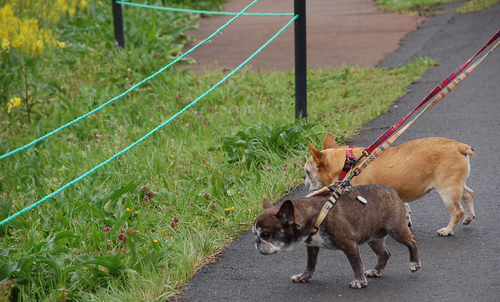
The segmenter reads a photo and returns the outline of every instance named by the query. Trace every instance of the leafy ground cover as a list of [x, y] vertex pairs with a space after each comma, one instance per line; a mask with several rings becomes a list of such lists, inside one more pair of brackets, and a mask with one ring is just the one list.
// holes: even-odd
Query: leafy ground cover
[[[398, 12], [418, 12], [423, 13], [430, 8], [454, 2], [459, 2], [459, 0], [408, 0], [404, 1], [396, 0], [375, 0], [375, 3], [380, 9], [393, 11]], [[471, 0], [469, 1], [462, 1], [464, 3], [454, 10], [459, 13], [466, 13], [478, 11], [490, 8], [492, 6], [500, 2], [500, 0]]]
[[[262, 197], [277, 199], [302, 180], [303, 164], [308, 156], [307, 141], [320, 145], [326, 131], [333, 132], [340, 142], [355, 135], [365, 122], [386, 111], [390, 103], [405, 93], [405, 87], [438, 62], [423, 58], [411, 64], [393, 69], [362, 69], [349, 65], [337, 70], [323, 69], [310, 70], [308, 86], [308, 121], [294, 121], [294, 77], [292, 72], [238, 72], [197, 104], [133, 149], [43, 204], [0, 227], [0, 301], [160, 301], [172, 299], [198, 268], [214, 258], [218, 251], [247, 228], [260, 209]], [[40, 29], [51, 30], [50, 40], [34, 39], [34, 52], [2, 43], [0, 89], [0, 155], [13, 150], [51, 131], [111, 99], [166, 65], [176, 57], [188, 38], [183, 32], [196, 28], [197, 15], [154, 11], [125, 7], [126, 50], [114, 46], [110, 6], [104, 2], [61, 1], [69, 5], [57, 22], [39, 21]], [[189, 70], [177, 71], [173, 67], [102, 110], [26, 150], [0, 161], [0, 216], [2, 220], [51, 193], [134, 142], [197, 98], [230, 71], [225, 70], [198, 76]], [[150, 1], [153, 5], [179, 5], [199, 9], [218, 9], [223, 1], [165, 1]], [[19, 7], [13, 6], [12, 11], [25, 21], [36, 15], [19, 15]], [[12, 3], [2, 0], [2, 10]]]

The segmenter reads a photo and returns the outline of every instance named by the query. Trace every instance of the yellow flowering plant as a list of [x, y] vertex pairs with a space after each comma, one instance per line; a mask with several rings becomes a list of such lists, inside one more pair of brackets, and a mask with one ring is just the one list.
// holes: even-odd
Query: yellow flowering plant
[[31, 121], [30, 112], [36, 103], [37, 93], [42, 81], [44, 68], [47, 63], [47, 55], [50, 50], [65, 47], [65, 43], [57, 40], [56, 36], [50, 27], [59, 22], [64, 14], [74, 15], [77, 9], [83, 9], [88, 3], [84, 0], [58, 0], [44, 1], [26, 0], [21, 2], [12, 0], [8, 0], [0, 9], [0, 104], [6, 104], [7, 113], [11, 114], [22, 108], [26, 111], [28, 122]]

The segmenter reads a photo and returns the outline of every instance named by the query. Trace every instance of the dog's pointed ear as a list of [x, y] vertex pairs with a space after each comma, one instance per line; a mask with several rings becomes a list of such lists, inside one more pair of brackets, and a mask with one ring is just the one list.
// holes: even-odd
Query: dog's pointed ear
[[323, 150], [329, 149], [332, 148], [337, 148], [338, 146], [336, 142], [333, 134], [329, 132], [330, 133], [327, 133], [324, 139], [323, 146]]
[[325, 156], [322, 152], [315, 148], [314, 147], [311, 143], [310, 141], [309, 144], [309, 150], [314, 159], [316, 164], [318, 168], [323, 165], [324, 160]]
[[291, 200], [287, 200], [282, 203], [282, 204], [277, 214], [276, 215], [281, 221], [283, 225], [293, 225], [295, 218], [294, 212], [294, 208], [293, 204]]
[[263, 198], [263, 208], [265, 209], [269, 208], [273, 206], [270, 201], [266, 198]]

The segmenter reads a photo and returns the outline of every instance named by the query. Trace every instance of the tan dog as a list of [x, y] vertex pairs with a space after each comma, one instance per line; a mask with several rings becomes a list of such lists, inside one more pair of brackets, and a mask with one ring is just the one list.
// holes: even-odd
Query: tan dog
[[[473, 149], [468, 145], [449, 139], [437, 137], [429, 137], [408, 142], [397, 147], [389, 148], [370, 164], [357, 176], [353, 178], [351, 184], [354, 186], [368, 184], [384, 184], [393, 187], [404, 202], [409, 202], [418, 199], [433, 189], [437, 190], [451, 216], [449, 224], [445, 227], [437, 231], [440, 236], [452, 235], [460, 219], [464, 216], [463, 224], [467, 226], [475, 217], [473, 203], [474, 192], [466, 186], [466, 181], [469, 175], [470, 169], [468, 156], [475, 156]], [[346, 158], [346, 146], [337, 147], [333, 134], [329, 133], [325, 137], [322, 151], [315, 149], [309, 141], [309, 149], [312, 155], [308, 160], [305, 166], [305, 185], [311, 190], [317, 190], [338, 180]], [[360, 157], [364, 149], [359, 147], [353, 149], [353, 154], [356, 158]], [[462, 198], [465, 205], [465, 217], [461, 202]], [[409, 206], [407, 208], [409, 219]]]

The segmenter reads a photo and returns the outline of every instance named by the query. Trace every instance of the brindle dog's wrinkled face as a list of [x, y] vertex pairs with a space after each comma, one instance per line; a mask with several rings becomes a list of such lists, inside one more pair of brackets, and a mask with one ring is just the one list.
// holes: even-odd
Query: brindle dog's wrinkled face
[[274, 254], [281, 251], [289, 251], [296, 247], [297, 243], [294, 239], [294, 232], [293, 228], [294, 224], [293, 217], [293, 204], [288, 200], [280, 207], [274, 207], [265, 209], [256, 219], [253, 225], [252, 229], [255, 236], [255, 245], [257, 250], [264, 255]]
[[277, 234], [273, 234], [266, 226], [259, 225], [255, 223], [252, 228], [255, 235], [255, 244], [256, 248], [261, 254], [268, 255], [274, 254], [278, 252], [282, 249], [284, 245], [283, 238], [283, 233], [284, 233], [283, 229], [280, 229]]

